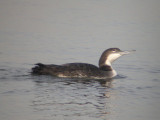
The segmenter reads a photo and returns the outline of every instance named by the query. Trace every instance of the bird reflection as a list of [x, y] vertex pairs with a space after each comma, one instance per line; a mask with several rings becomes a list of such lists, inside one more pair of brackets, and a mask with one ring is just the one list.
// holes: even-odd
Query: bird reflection
[[32, 108], [37, 112], [41, 113], [44, 111], [49, 111], [47, 112], [52, 114], [49, 116], [85, 116], [85, 117], [89, 115], [90, 116], [97, 118], [97, 117], [101, 117], [105, 118], [110, 114], [112, 113], [110, 107], [111, 106], [110, 100], [113, 94], [111, 88], [113, 88], [113, 84], [111, 83], [115, 80], [113, 79], [100, 80], [86, 79], [68, 79], [56, 78], [45, 76], [34, 76], [35, 78], [33, 79], [35, 83], [35, 97], [32, 103], [33, 103]]
[[43, 83], [53, 84], [59, 82], [64, 83], [64, 85], [68, 85], [75, 84], [79, 83], [87, 85], [88, 84], [92, 84], [96, 82], [98, 83], [103, 87], [112, 88], [113, 86], [112, 84], [113, 78], [109, 79], [87, 79], [75, 78], [77, 79], [73, 78], [60, 78], [49, 76], [43, 75], [45, 76], [33, 76], [37, 78], [33, 80], [35, 81], [34, 82], [38, 85], [42, 84]]

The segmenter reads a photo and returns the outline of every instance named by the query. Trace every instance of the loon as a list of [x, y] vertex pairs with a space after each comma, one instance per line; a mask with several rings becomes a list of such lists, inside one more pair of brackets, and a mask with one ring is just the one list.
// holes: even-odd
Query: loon
[[131, 53], [131, 51], [122, 51], [118, 48], [110, 48], [106, 50], [102, 53], [102, 54], [99, 60], [99, 67], [96, 66], [91, 64], [85, 63], [70, 63], [59, 65], [52, 64], [48, 65], [40, 63], [35, 64], [36, 66], [32, 68], [32, 72], [33, 74], [42, 75], [51, 75], [56, 77], [60, 77], [77, 78], [85, 78], [102, 79], [112, 78], [114, 77], [118, 74], [117, 73], [113, 68], [111, 64], [117, 59], [121, 56], [124, 55]]

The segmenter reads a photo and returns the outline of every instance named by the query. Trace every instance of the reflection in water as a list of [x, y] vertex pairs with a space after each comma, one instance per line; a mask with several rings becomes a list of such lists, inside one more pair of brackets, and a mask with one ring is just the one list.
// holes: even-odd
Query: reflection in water
[[55, 78], [48, 76], [39, 76], [41, 77], [36, 76], [36, 82], [35, 80], [36, 87], [36, 91], [34, 100], [32, 101], [33, 105], [32, 105], [35, 111], [33, 112], [38, 112], [38, 114], [42, 114], [46, 113], [45, 116], [52, 117], [50, 116], [54, 117], [53, 116], [57, 118], [62, 117], [73, 117], [82, 116], [95, 118], [100, 117], [107, 117], [107, 115], [111, 113], [110, 106], [112, 106], [109, 100], [112, 94], [110, 90], [113, 86], [112, 83], [113, 79], [105, 80], [96, 80], [76, 79], [63, 79]]

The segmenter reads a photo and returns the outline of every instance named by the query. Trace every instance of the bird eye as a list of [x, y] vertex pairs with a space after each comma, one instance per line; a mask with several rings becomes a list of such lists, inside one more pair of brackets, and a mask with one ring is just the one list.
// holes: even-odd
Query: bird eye
[[116, 52], [115, 48], [114, 50], [113, 48], [112, 52]]

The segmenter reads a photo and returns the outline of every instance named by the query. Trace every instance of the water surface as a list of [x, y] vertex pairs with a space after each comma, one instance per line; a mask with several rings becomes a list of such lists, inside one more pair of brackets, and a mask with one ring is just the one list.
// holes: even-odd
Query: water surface
[[[137, 0], [125, 1], [103, 0], [99, 1], [93, 0], [78, 1], [72, 0], [67, 1], [63, 0], [59, 1], [41, 0], [30, 1], [22, 0], [7, 1], [2, 0], [0, 3], [0, 57], [0, 119], [7, 120], [88, 120], [86, 119], [98, 120], [159, 120], [160, 116], [159, 112], [160, 108], [160, 67], [159, 63], [160, 59], [159, 55], [160, 35], [160, 18], [159, 9], [160, 2], [155, 0], [143, 0], [139, 1]], [[118, 73], [117, 77], [110, 80], [95, 80], [73, 79], [67, 79], [57, 78], [50, 76], [34, 76], [30, 74], [31, 70], [35, 63], [41, 62], [48, 64], [60, 64], [72, 62], [83, 62], [97, 65], [100, 56], [103, 51], [111, 47], [118, 47], [123, 50], [136, 50], [135, 54], [126, 55], [115, 62], [113, 66]]]

